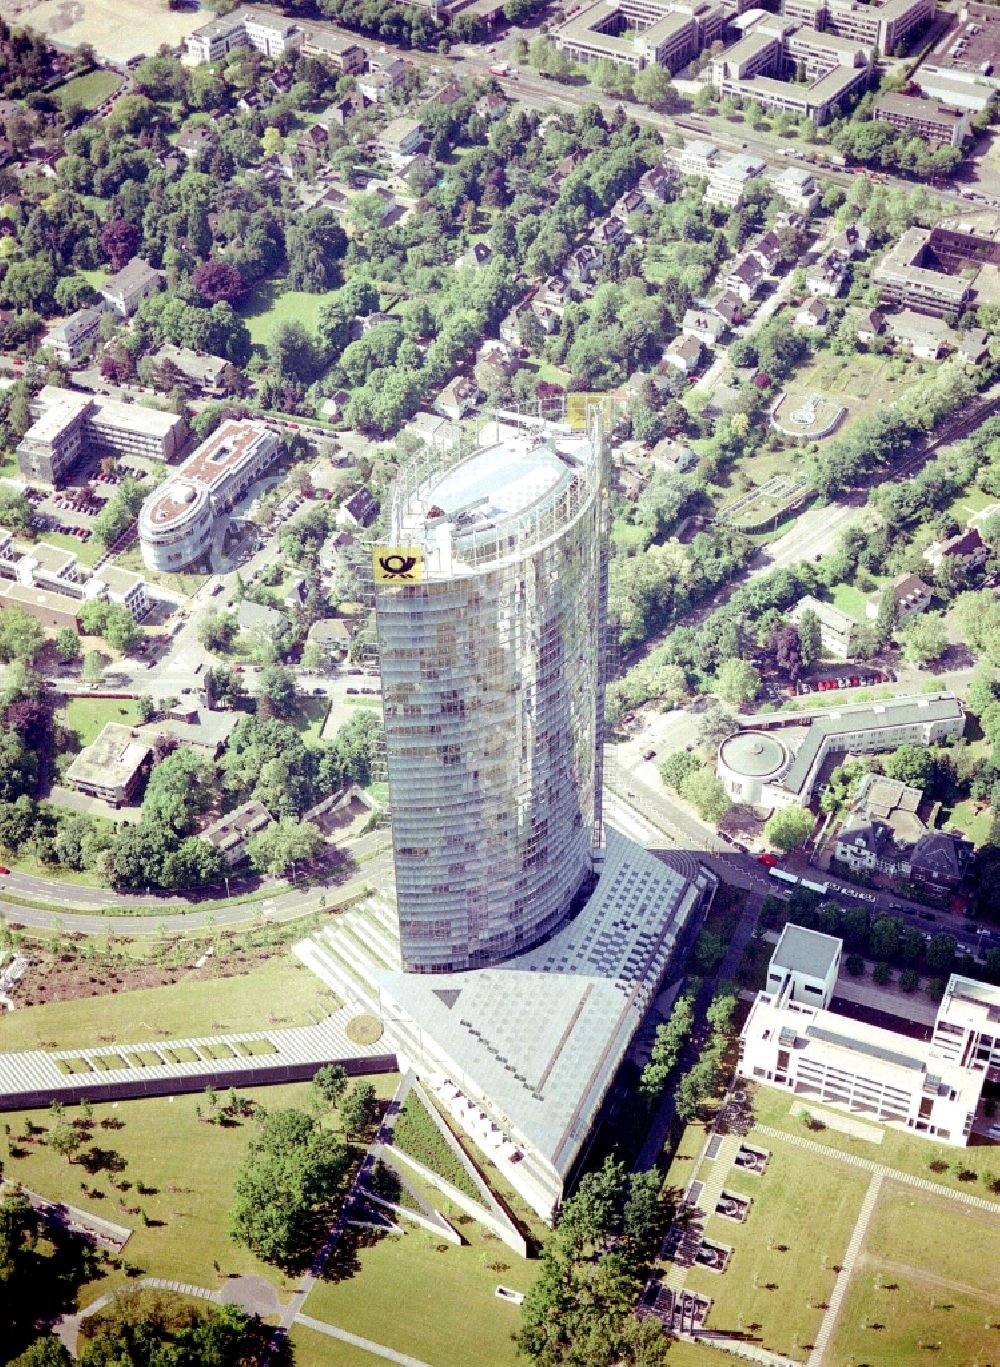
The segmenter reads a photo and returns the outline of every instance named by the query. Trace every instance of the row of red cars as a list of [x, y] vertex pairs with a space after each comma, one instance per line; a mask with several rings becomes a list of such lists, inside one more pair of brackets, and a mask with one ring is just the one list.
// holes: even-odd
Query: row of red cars
[[868, 671], [859, 675], [815, 680], [801, 680], [795, 684], [788, 685], [785, 691], [788, 696], [804, 695], [814, 691], [819, 692], [850, 688], [862, 687], [892, 682], [895, 676], [889, 671]]

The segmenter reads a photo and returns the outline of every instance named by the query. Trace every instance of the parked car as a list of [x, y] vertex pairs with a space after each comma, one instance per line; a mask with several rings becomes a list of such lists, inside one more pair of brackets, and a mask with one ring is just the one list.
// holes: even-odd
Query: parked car
[[765, 852], [758, 856], [758, 862], [769, 869], [777, 866], [779, 862], [778, 857], [770, 853]]
[[644, 753], [643, 758], [643, 762], [648, 762], [656, 758], [656, 752], [653, 748]]

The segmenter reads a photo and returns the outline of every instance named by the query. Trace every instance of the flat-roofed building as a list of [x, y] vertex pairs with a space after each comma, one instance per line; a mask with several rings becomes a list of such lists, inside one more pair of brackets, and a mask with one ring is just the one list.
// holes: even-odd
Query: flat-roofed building
[[762, 176], [766, 170], [766, 162], [758, 157], [740, 153], [726, 158], [711, 168], [705, 197], [708, 202], [721, 204], [734, 209], [741, 204], [751, 183]]
[[555, 29], [554, 38], [557, 47], [577, 62], [610, 61], [637, 71], [648, 65], [659, 65], [676, 72], [697, 56], [702, 47], [713, 41], [725, 27], [725, 12], [721, 6], [692, 0], [596, 0]]
[[874, 106], [876, 120], [889, 124], [900, 132], [917, 137], [936, 147], [945, 146], [960, 147], [969, 132], [969, 113], [948, 106], [936, 100], [891, 92], [878, 96]]
[[938, 1010], [932, 1043], [935, 1053], [962, 1066], [983, 1074], [992, 1082], [1000, 1082], [1000, 987], [973, 980], [960, 974], [951, 974]]
[[273, 816], [263, 804], [255, 800], [250, 800], [220, 818], [198, 833], [198, 838], [206, 842], [222, 856], [228, 866], [233, 867], [245, 859], [250, 838], [273, 825]]
[[743, 725], [720, 744], [716, 773], [733, 802], [770, 809], [809, 805], [824, 760], [831, 754], [860, 754], [890, 751], [904, 744], [927, 747], [958, 738], [964, 730], [964, 711], [954, 693], [941, 693], [853, 704], [794, 714], [760, 714], [746, 718]]
[[996, 92], [996, 85], [986, 76], [981, 80], [969, 80], [962, 74], [932, 69], [923, 63], [914, 74], [913, 81], [927, 98], [939, 100], [948, 107], [967, 111], [972, 116], [981, 113], [990, 103]]
[[220, 357], [165, 343], [151, 358], [160, 366], [167, 362], [175, 368], [186, 383], [200, 392], [209, 395], [219, 395], [225, 391], [225, 378], [231, 364]]
[[148, 611], [150, 605], [146, 582], [141, 575], [109, 563], [94, 572], [89, 583], [102, 586], [104, 596], [111, 602], [125, 606], [135, 622], [141, 621]]
[[65, 627], [77, 628], [79, 601], [61, 592], [31, 586], [12, 580], [0, 579], [0, 611], [9, 606], [18, 606], [46, 627], [55, 630]]
[[774, 991], [759, 992], [741, 1033], [739, 1075], [790, 1092], [803, 1102], [830, 1106], [865, 1120], [917, 1133], [937, 1141], [962, 1146], [967, 1144], [981, 1096], [984, 1073], [953, 1061], [932, 1042], [922, 1041], [794, 999], [790, 980]]
[[31, 414], [34, 420], [17, 447], [18, 467], [26, 477], [60, 486], [84, 453], [96, 450], [124, 455], [135, 454], [165, 461], [173, 459], [182, 445], [186, 430], [183, 419], [176, 415], [138, 405], [126, 405], [116, 400], [46, 385], [31, 402]]
[[886, 0], [882, 3], [862, 3], [857, 0], [781, 0], [781, 14], [821, 30], [873, 47], [882, 56], [892, 56], [898, 47], [905, 44], [913, 30], [934, 18], [936, 0]]
[[152, 749], [138, 730], [115, 722], [108, 722], [94, 741], [83, 749], [66, 771], [66, 781], [82, 793], [103, 800], [117, 807], [128, 804], [137, 793], [149, 770], [152, 757]]
[[821, 646], [827, 653], [838, 659], [847, 659], [852, 655], [859, 624], [855, 619], [832, 604], [817, 599], [810, 595], [804, 595], [788, 614], [791, 621], [798, 627], [805, 612], [812, 612], [819, 622]]
[[789, 1000], [826, 1008], [832, 999], [841, 961], [842, 943], [840, 939], [788, 922], [783, 928], [769, 963], [766, 990], [770, 993], [788, 992]]
[[206, 439], [167, 481], [149, 496], [139, 513], [139, 539], [145, 563], [152, 569], [170, 572], [199, 559], [209, 549], [215, 515], [228, 510], [272, 462], [281, 446], [277, 437], [263, 423], [228, 420]]
[[[795, 113], [819, 124], [826, 122], [835, 106], [840, 107], [846, 99], [864, 89], [870, 79], [873, 52], [869, 46], [797, 22], [786, 16], [762, 15], [740, 40], [713, 60], [712, 81], [719, 94], [757, 100], [766, 108]], [[805, 78], [802, 84], [793, 79], [800, 74]]]
[[[974, 280], [944, 270], [935, 250], [935, 235], [940, 230], [912, 227], [905, 231], [872, 271], [872, 283], [878, 288], [881, 304], [910, 309], [940, 317], [949, 313], [960, 313], [972, 302]], [[970, 265], [975, 265], [975, 258], [970, 258]], [[971, 246], [973, 236], [967, 235]]]
[[345, 36], [318, 25], [305, 25], [301, 49], [304, 54], [325, 59], [344, 75], [354, 75], [364, 71], [366, 63], [365, 50], [357, 43]]
[[95, 307], [87, 307], [78, 310], [62, 322], [52, 327], [46, 335], [45, 345], [51, 349], [55, 357], [65, 365], [74, 366], [87, 354], [99, 334], [99, 327], [103, 309]]
[[283, 56], [286, 52], [300, 46], [303, 40], [303, 31], [297, 24], [278, 15], [244, 8], [239, 8], [198, 28], [185, 39], [187, 55], [198, 64], [219, 60], [234, 48], [250, 46], [272, 58]]
[[771, 173], [768, 177], [772, 189], [792, 208], [805, 215], [809, 215], [815, 210], [820, 198], [820, 189], [815, 177], [812, 173], [794, 166], [787, 166], [776, 172]]

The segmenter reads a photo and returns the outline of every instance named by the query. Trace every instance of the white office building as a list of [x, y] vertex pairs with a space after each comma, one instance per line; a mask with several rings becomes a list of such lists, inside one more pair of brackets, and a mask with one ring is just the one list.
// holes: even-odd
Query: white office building
[[933, 1038], [928, 1043], [830, 1010], [841, 941], [790, 924], [776, 948], [769, 969], [767, 990], [759, 992], [743, 1028], [738, 1072], [744, 1077], [791, 1092], [804, 1103], [830, 1106], [862, 1119], [910, 1131], [941, 1142], [961, 1146], [968, 1142], [988, 1069], [995, 1077], [1000, 1059], [1000, 989], [953, 976], [941, 1005]]

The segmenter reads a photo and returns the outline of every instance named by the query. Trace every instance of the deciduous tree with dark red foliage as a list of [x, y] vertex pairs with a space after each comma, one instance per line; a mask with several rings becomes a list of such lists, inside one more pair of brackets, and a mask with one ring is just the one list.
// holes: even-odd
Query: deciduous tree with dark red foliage
[[108, 258], [112, 270], [116, 272], [122, 269], [135, 254], [138, 248], [141, 236], [140, 231], [135, 225], [124, 219], [115, 219], [106, 223], [101, 230], [100, 241], [102, 250]]
[[217, 261], [210, 261], [199, 266], [193, 273], [192, 282], [201, 297], [207, 304], [212, 305], [220, 301], [228, 303], [236, 309], [247, 294], [247, 285], [240, 271], [230, 263]]
[[51, 712], [44, 703], [35, 699], [23, 698], [9, 704], [3, 714], [3, 726], [18, 733], [23, 741], [33, 750], [38, 751], [48, 740], [51, 728]]
[[769, 645], [774, 657], [777, 668], [789, 682], [796, 682], [801, 672], [802, 667], [799, 634], [795, 626], [784, 626], [776, 629], [772, 634]]

